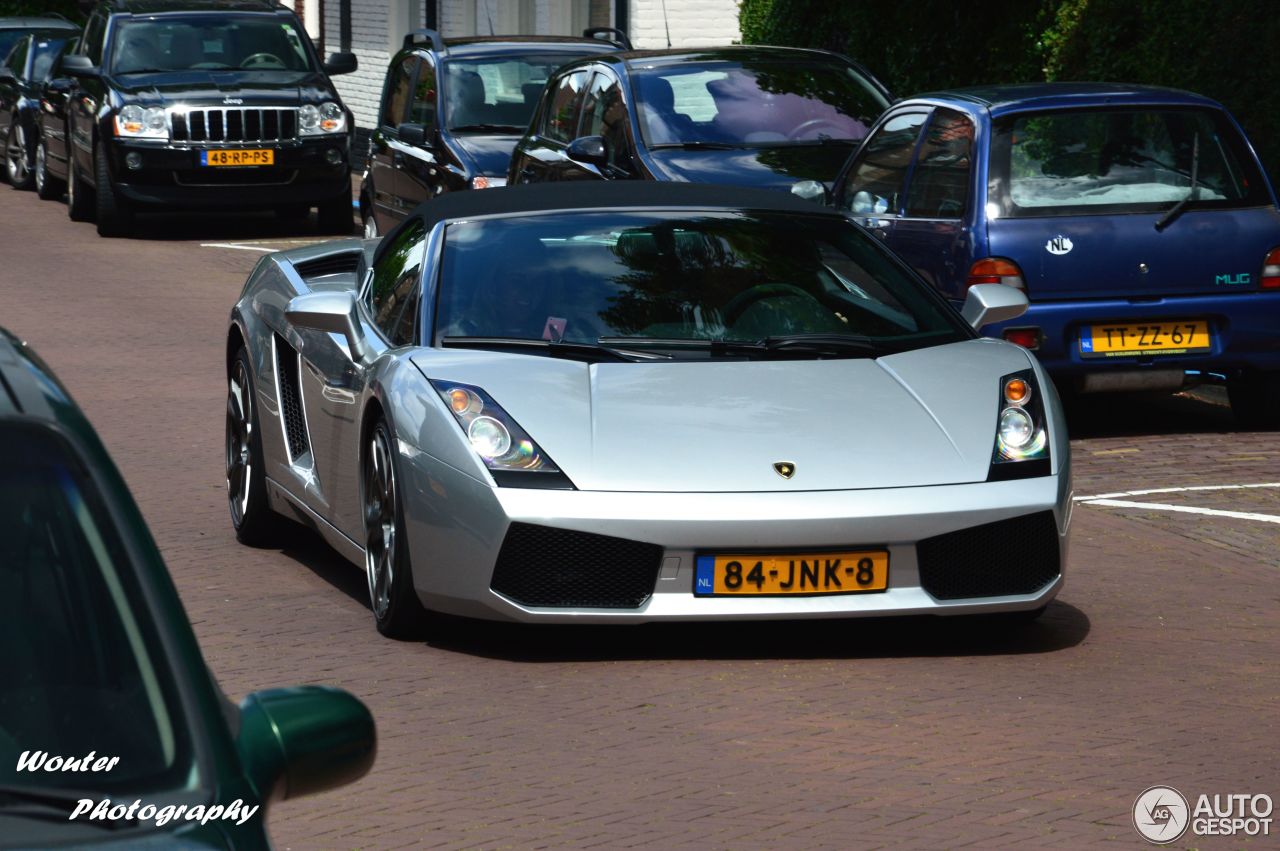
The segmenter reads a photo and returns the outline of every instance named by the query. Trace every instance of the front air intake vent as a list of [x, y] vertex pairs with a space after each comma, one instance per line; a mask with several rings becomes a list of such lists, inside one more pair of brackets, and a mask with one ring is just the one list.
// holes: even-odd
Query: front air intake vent
[[662, 546], [603, 535], [516, 522], [511, 524], [498, 556], [490, 588], [521, 604], [533, 607], [639, 608], [653, 592], [663, 552]]
[[296, 263], [294, 267], [299, 276], [306, 279], [335, 274], [352, 273], [356, 271], [361, 254], [359, 250], [335, 252], [310, 260]]
[[958, 599], [1033, 594], [1057, 578], [1061, 571], [1058, 529], [1052, 511], [1044, 511], [924, 539], [917, 544], [917, 556], [922, 587], [936, 599]]
[[302, 407], [302, 401], [299, 383], [299, 365], [297, 352], [280, 336], [276, 334], [275, 339], [279, 404], [290, 460], [295, 461], [309, 452], [309, 444]]

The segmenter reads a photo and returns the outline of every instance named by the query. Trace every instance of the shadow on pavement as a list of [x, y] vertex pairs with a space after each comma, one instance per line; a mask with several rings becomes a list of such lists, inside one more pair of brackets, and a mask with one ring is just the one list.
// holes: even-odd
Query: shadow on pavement
[[139, 214], [131, 239], [141, 241], [196, 241], [204, 243], [254, 240], [291, 239], [328, 240], [356, 234], [354, 216], [350, 234], [329, 234], [319, 232], [314, 211], [305, 218], [282, 218], [269, 211], [250, 212], [168, 212], [164, 214]]
[[1029, 623], [981, 617], [926, 617], [793, 621], [725, 621], [624, 626], [572, 625], [526, 625], [487, 622], [439, 616], [426, 643], [438, 649], [490, 658], [526, 662], [605, 661], [640, 659], [841, 659], [1005, 655], [1053, 652], [1080, 644], [1090, 631], [1090, 621], [1082, 611], [1065, 602], [1053, 602], [1039, 620]]
[[1240, 430], [1227, 402], [1225, 387], [1218, 385], [1203, 385], [1177, 394], [1139, 394], [1109, 393], [1074, 396], [1064, 400], [1067, 416], [1069, 433], [1071, 440], [1129, 436], [1198, 433], [1232, 433]]

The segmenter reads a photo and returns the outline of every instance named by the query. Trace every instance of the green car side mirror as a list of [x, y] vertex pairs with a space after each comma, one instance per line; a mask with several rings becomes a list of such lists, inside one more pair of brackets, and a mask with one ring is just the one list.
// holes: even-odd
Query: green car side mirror
[[371, 714], [361, 701], [341, 689], [311, 685], [251, 692], [240, 704], [241, 721], [237, 744], [241, 760], [262, 801], [282, 800], [324, 791], [353, 782], [368, 772], [376, 756], [376, 731]]

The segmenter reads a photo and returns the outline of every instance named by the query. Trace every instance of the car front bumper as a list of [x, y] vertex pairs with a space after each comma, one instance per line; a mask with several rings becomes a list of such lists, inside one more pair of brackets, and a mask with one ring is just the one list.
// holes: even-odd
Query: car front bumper
[[[1244, 369], [1280, 370], [1280, 291], [1133, 300], [1121, 299], [1059, 302], [1032, 302], [1026, 313], [1011, 321], [983, 326], [981, 334], [1000, 338], [1006, 329], [1037, 328], [1041, 334], [1041, 343], [1034, 355], [1055, 378], [1111, 371], [1164, 369], [1227, 373]], [[1142, 356], [1084, 357], [1079, 343], [1085, 325], [1131, 322], [1207, 319], [1213, 336], [1210, 352]]]
[[[637, 623], [656, 621], [783, 619], [932, 614], [945, 615], [1030, 610], [1045, 606], [1061, 588], [1071, 510], [1069, 465], [1048, 477], [987, 483], [857, 491], [822, 491], [775, 493], [631, 493], [494, 488], [402, 444], [400, 463], [405, 518], [416, 588], [423, 603], [432, 610], [473, 617], [524, 622]], [[491, 587], [505, 537], [515, 523], [612, 537], [661, 547], [661, 565], [651, 593], [638, 608], [526, 605]], [[694, 595], [695, 555], [755, 551], [787, 552], [881, 549], [889, 551], [888, 588], [879, 592], [810, 596], [707, 597]], [[1040, 541], [1008, 541], [1008, 545], [1057, 555], [1057, 567], [1040, 587], [1026, 593], [939, 599], [922, 584], [917, 545], [921, 540], [1031, 515], [1043, 515], [1045, 532]], [[591, 571], [609, 572], [611, 564], [595, 563]], [[971, 569], [959, 559], [955, 571]]]
[[[305, 204], [310, 205], [331, 200], [350, 188], [350, 143], [347, 134], [285, 142], [266, 142], [259, 144], [202, 145], [114, 139], [108, 147], [108, 164], [119, 193], [137, 205], [178, 209], [272, 209], [282, 206]], [[201, 166], [200, 150], [234, 150], [255, 148], [273, 150], [274, 162], [271, 166], [241, 167]], [[136, 154], [141, 167], [130, 168], [126, 161], [130, 154]], [[328, 163], [329, 151], [335, 151], [339, 162]]]

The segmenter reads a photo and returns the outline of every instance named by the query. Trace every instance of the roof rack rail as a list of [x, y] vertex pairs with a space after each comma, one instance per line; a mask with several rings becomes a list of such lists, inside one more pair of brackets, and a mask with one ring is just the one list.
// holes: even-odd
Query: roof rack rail
[[634, 49], [626, 33], [620, 29], [608, 27], [593, 27], [583, 30], [583, 37], [586, 38], [607, 41], [621, 47], [625, 50]]
[[420, 44], [429, 43], [433, 49], [438, 52], [444, 50], [444, 45], [439, 33], [435, 30], [431, 29], [418, 29], [410, 32], [405, 35], [403, 45], [404, 49], [408, 49]]

